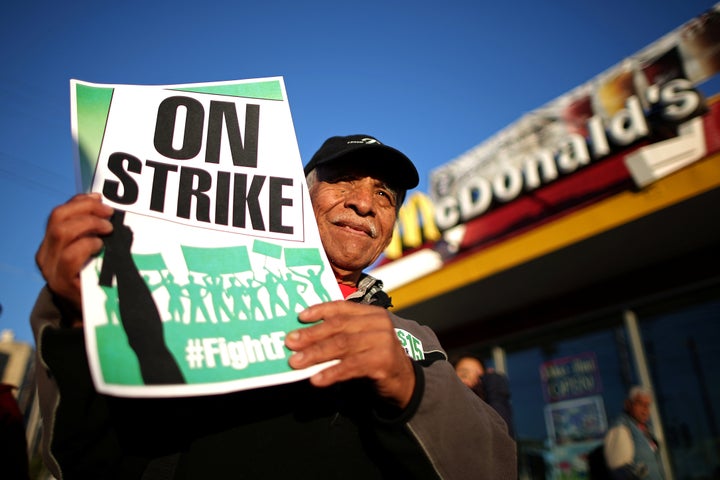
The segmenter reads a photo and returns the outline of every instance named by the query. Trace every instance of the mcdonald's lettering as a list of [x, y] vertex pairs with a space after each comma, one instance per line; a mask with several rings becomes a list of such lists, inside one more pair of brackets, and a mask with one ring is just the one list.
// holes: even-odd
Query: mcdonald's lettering
[[441, 235], [435, 223], [433, 204], [429, 198], [421, 193], [414, 193], [400, 209], [392, 240], [384, 252], [387, 259], [394, 260], [401, 257], [404, 249], [419, 247], [425, 242], [438, 240]]

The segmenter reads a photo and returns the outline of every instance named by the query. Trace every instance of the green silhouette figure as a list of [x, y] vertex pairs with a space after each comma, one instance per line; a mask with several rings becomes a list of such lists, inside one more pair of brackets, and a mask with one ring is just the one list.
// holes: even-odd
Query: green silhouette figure
[[234, 277], [230, 280], [231, 283], [225, 293], [227, 298], [232, 301], [234, 318], [242, 320], [250, 319], [252, 315], [244, 298], [248, 295], [247, 286], [242, 281]]
[[[208, 319], [213, 323], [217, 323], [216, 319], [210, 315], [205, 305], [204, 300], [209, 294], [209, 293], [204, 284], [199, 283], [194, 276], [190, 275], [190, 282], [183, 287], [185, 294], [190, 301], [190, 321], [197, 323], [205, 323]], [[201, 314], [201, 318], [196, 316], [199, 310]]]
[[[216, 319], [224, 322], [228, 322], [235, 316], [226, 303], [224, 298], [225, 292], [224, 281], [221, 275], [208, 275], [204, 277], [204, 281], [212, 302]], [[222, 312], [226, 315], [223, 317]]]
[[189, 318], [184, 318], [185, 309], [182, 302], [183, 294], [183, 288], [175, 282], [173, 274], [169, 272], [164, 274], [160, 284], [165, 287], [169, 295], [168, 306], [168, 312], [169, 310], [171, 320], [178, 322], [184, 321], [185, 325], [190, 322]]
[[[270, 318], [267, 312], [258, 297], [260, 289], [266, 287], [252, 276], [247, 283], [245, 296], [249, 299], [249, 309], [256, 320], [265, 320]], [[260, 312], [262, 319], [255, 315], [256, 310]]]
[[286, 276], [282, 283], [282, 285], [288, 297], [288, 309], [292, 312], [297, 312], [296, 306], [300, 305], [301, 310], [305, 309], [309, 306], [301, 294], [307, 290], [307, 286], [304, 282], [294, 279], [291, 273], [286, 273]]
[[267, 273], [265, 279], [265, 286], [269, 295], [270, 311], [273, 315], [273, 316], [277, 314], [277, 307], [279, 307], [281, 311], [281, 315], [284, 315], [288, 313], [288, 307], [284, 303], [279, 295], [282, 279], [279, 275], [275, 274], [266, 267], [264, 268]]
[[119, 317], [118, 313], [119, 309], [119, 302], [117, 290], [115, 287], [101, 286], [106, 298], [104, 304], [106, 315], [110, 323], [114, 325], [119, 325]]
[[[104, 306], [108, 322], [113, 325], [117, 325], [120, 323], [119, 318], [119, 302], [117, 290], [115, 286], [99, 284], [105, 296]], [[98, 265], [96, 266], [96, 271], [99, 278], [101, 271]]]
[[162, 286], [162, 281], [153, 284], [149, 275], [145, 274], [146, 275], [142, 275], [143, 280], [144, 280], [150, 292], [152, 292], [156, 290]]
[[311, 284], [315, 293], [322, 302], [330, 301], [331, 297], [325, 288], [322, 282], [321, 274], [324, 267], [321, 266], [317, 271], [317, 274], [312, 268], [308, 268], [307, 275], [305, 275], [295, 270], [292, 270], [294, 274], [302, 277], [307, 279]]

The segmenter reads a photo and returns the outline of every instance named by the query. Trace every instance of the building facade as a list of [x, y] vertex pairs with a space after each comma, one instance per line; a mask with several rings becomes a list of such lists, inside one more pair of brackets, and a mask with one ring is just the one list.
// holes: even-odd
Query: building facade
[[597, 444], [621, 409], [626, 392], [636, 383], [654, 391], [652, 427], [660, 442], [669, 479], [708, 479], [720, 476], [720, 370], [714, 364], [720, 357], [720, 225], [720, 103], [718, 75], [720, 71], [720, 14], [717, 6], [576, 89], [524, 117], [500, 133], [432, 173], [429, 200], [435, 211], [431, 220], [416, 207], [399, 228], [400, 237], [413, 229], [422, 239], [376, 268], [373, 274], [385, 280], [397, 313], [434, 327], [449, 352], [469, 351], [484, 356], [509, 377], [523, 478], [587, 478], [587, 453]]
[[[29, 343], [17, 341], [12, 331], [6, 329], [0, 333], [0, 386], [3, 390], [2, 394], [7, 396], [0, 402], [7, 411], [3, 411], [3, 421], [14, 421], [14, 413], [19, 410], [25, 430], [25, 441], [23, 446], [27, 452], [27, 459], [19, 459], [16, 451], [4, 453], [12, 458], [2, 457], [5, 461], [15, 462], [28, 461], [30, 470], [32, 474], [39, 474], [42, 469], [39, 457], [39, 447], [41, 423], [36, 393], [34, 375], [34, 349]], [[4, 438], [3, 441], [21, 443], [14, 438]], [[2, 428], [11, 428], [15, 426], [4, 424]], [[17, 470], [6, 470], [5, 471], [17, 472]], [[33, 479], [41, 477], [33, 475]], [[6, 430], [5, 434], [11, 433]]]

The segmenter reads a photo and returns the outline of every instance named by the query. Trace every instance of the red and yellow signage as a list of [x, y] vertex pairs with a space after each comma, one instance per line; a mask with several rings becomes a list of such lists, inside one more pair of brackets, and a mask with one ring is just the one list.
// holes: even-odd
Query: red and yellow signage
[[386, 253], [389, 259], [398, 258], [402, 250], [413, 249], [438, 237], [437, 229], [445, 231], [483, 216], [484, 241], [495, 239], [511, 230], [520, 228], [631, 186], [642, 187], [705, 156], [702, 125], [691, 120], [708, 112], [704, 98], [695, 86], [720, 72], [720, 6], [716, 6], [629, 58], [577, 88], [527, 115], [463, 155], [430, 173], [430, 206], [424, 196], [414, 197], [400, 212], [400, 231]]
[[[431, 172], [429, 202], [425, 197], [408, 203], [401, 212], [400, 228], [385, 257], [391, 262], [380, 267], [387, 271], [400, 256], [422, 258], [427, 263], [428, 251], [432, 253], [433, 272], [449, 264], [457, 254], [476, 252], [528, 233], [593, 206], [624, 195], [636, 196], [649, 186], [720, 151], [720, 102], [706, 100], [698, 86], [720, 72], [720, 9], [719, 5], [689, 22], [595, 78], [529, 114], [458, 158]], [[571, 235], [559, 240], [564, 244], [595, 232], [593, 227], [578, 237]], [[408, 280], [420, 278], [408, 271], [409, 257], [402, 267]], [[668, 203], [661, 200], [655, 208], [664, 208]], [[433, 223], [428, 212], [431, 205], [434, 210]], [[686, 198], [693, 192], [683, 191], [681, 197]], [[497, 268], [502, 262], [489, 262]], [[429, 274], [425, 264], [422, 275]]]

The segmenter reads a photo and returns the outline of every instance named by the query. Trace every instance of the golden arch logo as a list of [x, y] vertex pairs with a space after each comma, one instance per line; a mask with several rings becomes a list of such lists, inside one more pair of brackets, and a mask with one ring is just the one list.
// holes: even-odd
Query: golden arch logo
[[408, 198], [404, 205], [400, 208], [392, 239], [384, 253], [388, 259], [393, 260], [401, 257], [405, 248], [413, 248], [421, 246], [424, 241], [435, 241], [441, 239], [441, 234], [436, 225], [434, 215], [434, 207], [430, 199], [424, 194], [417, 192]]

